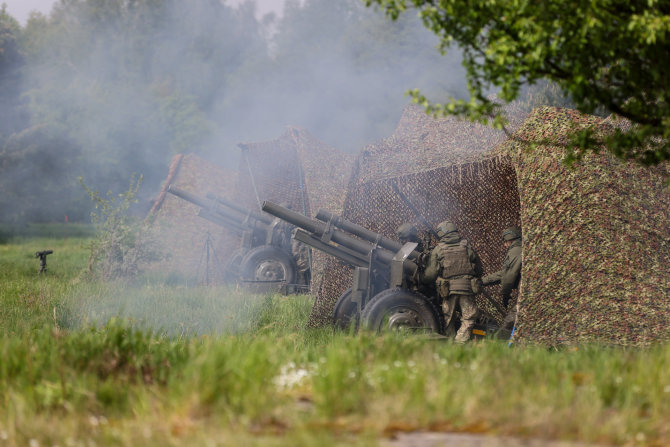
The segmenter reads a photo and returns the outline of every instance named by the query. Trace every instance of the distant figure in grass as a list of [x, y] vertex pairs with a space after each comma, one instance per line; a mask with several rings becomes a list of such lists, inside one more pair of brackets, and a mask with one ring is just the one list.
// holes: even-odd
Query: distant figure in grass
[[43, 250], [45, 251], [40, 251], [35, 253], [35, 257], [40, 259], [40, 269], [39, 274], [46, 274], [47, 272], [47, 256], [53, 253], [53, 250]]
[[521, 277], [522, 255], [522, 237], [521, 228], [514, 226], [504, 230], [502, 234], [502, 238], [507, 251], [503, 264], [502, 269], [494, 273], [487, 275], [482, 278], [483, 285], [489, 285], [500, 284], [504, 307], [508, 311], [503, 323], [503, 328], [511, 330], [515, 323], [517, 314], [516, 305], [509, 307], [512, 291], [518, 289]]
[[427, 283], [434, 281], [438, 294], [442, 300], [442, 308], [444, 312], [448, 333], [453, 332], [454, 324], [452, 320], [455, 309], [459, 305], [461, 313], [461, 324], [454, 338], [456, 342], [463, 343], [470, 340], [478, 311], [475, 301], [476, 289], [482, 274], [482, 265], [479, 256], [466, 239], [462, 239], [455, 224], [449, 221], [443, 221], [437, 227], [438, 243], [431, 252], [428, 263], [423, 275], [423, 281]]

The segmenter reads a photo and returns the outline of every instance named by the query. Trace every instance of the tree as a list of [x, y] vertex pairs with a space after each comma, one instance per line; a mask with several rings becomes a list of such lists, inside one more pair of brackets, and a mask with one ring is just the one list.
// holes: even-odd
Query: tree
[[[20, 42], [25, 61], [23, 75], [25, 106], [31, 122], [29, 128], [48, 129], [78, 149], [74, 154], [77, 158], [61, 172], [51, 171], [78, 194], [80, 188], [76, 181], [77, 176], [84, 175], [91, 187], [102, 190], [122, 188], [129, 172], [138, 172], [145, 178], [137, 197], [146, 208], [164, 178], [170, 160], [176, 152], [224, 151], [215, 135], [220, 125], [214, 106], [218, 98], [227, 94], [228, 79], [252, 58], [267, 51], [251, 11], [235, 9], [218, 0], [59, 0], [48, 17], [40, 16], [32, 17], [24, 28]], [[11, 150], [13, 171], [28, 171], [19, 162], [21, 153], [65, 152], [51, 144], [51, 140], [37, 141], [45, 132], [31, 134], [31, 148], [20, 145], [27, 137], [15, 138]]]
[[463, 52], [463, 64], [467, 72], [470, 97], [468, 101], [452, 99], [444, 104], [432, 103], [417, 90], [409, 91], [415, 102], [423, 104], [430, 113], [464, 116], [500, 127], [504, 125], [500, 105], [486, 96], [487, 91], [498, 89], [498, 98], [509, 103], [519, 97], [523, 87], [545, 80], [555, 83], [573, 102], [581, 112], [592, 113], [600, 108], [629, 120], [634, 125], [627, 131], [619, 130], [602, 142], [590, 129], [573, 134], [577, 158], [589, 150], [596, 151], [603, 144], [618, 157], [652, 166], [670, 158], [670, 104], [668, 94], [670, 81], [670, 0], [568, 0], [564, 1], [498, 0], [365, 0], [366, 6], [379, 5], [393, 21], [409, 8], [416, 8], [425, 26], [439, 37], [442, 53], [457, 45]]
[[21, 98], [21, 85], [20, 72], [24, 63], [19, 44], [21, 33], [20, 26], [16, 20], [7, 13], [5, 4], [1, 4], [0, 9], [0, 138], [11, 134], [26, 124], [25, 113], [22, 109]]

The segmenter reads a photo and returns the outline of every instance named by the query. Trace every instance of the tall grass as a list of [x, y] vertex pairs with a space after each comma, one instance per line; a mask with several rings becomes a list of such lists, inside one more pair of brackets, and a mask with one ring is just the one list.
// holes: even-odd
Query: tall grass
[[[55, 241], [40, 240], [2, 246], [0, 311], [0, 445], [64, 445], [374, 445], [394, 432], [421, 430], [467, 432], [624, 445], [666, 446], [670, 438], [670, 345], [663, 344], [636, 350], [592, 345], [557, 349], [538, 346], [511, 346], [493, 339], [461, 346], [445, 340], [416, 336], [353, 334], [304, 327], [313, 302], [309, 296], [260, 296], [225, 287], [169, 287], [154, 280], [106, 283], [84, 281], [78, 274], [87, 262], [84, 240], [57, 245]], [[72, 259], [59, 259], [46, 276], [38, 276], [32, 252], [43, 246]]]

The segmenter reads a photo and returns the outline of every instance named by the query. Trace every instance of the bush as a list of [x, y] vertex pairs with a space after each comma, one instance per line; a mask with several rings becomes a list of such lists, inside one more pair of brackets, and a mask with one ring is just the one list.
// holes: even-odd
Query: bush
[[95, 204], [95, 210], [91, 214], [91, 219], [97, 234], [96, 238], [92, 241], [88, 269], [89, 274], [105, 280], [134, 277], [141, 272], [141, 266], [147, 263], [160, 260], [162, 256], [158, 248], [157, 241], [151, 236], [146, 225], [141, 221], [129, 215], [128, 210], [131, 204], [137, 202], [135, 197], [142, 180], [142, 176], [136, 179], [133, 174], [127, 191], [118, 195], [118, 200], [110, 190], [104, 199], [97, 191], [93, 191], [86, 186], [80, 176], [79, 180], [82, 186], [87, 192]]

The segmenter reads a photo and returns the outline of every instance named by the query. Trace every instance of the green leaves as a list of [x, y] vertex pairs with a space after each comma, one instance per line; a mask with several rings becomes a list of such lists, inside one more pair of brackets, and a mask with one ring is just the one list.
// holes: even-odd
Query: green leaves
[[[471, 97], [477, 100], [466, 106], [454, 100], [443, 106], [434, 105], [416, 91], [410, 92], [416, 103], [423, 104], [430, 113], [438, 109], [441, 113], [465, 116], [483, 123], [490, 122], [491, 102], [484, 93], [492, 86], [499, 87], [498, 97], [508, 103], [520, 97], [522, 84], [545, 79], [556, 84], [564, 96], [569, 96], [578, 110], [588, 113], [600, 110], [616, 114], [638, 125], [616, 134], [605, 142], [610, 150], [620, 158], [634, 160], [644, 164], [658, 164], [670, 158], [670, 146], [664, 142], [668, 137], [667, 118], [670, 114], [667, 92], [670, 81], [670, 18], [668, 1], [649, 1], [642, 4], [632, 4], [618, 0], [595, 0], [587, 3], [574, 0], [566, 2], [501, 2], [486, 0], [463, 2], [456, 0], [412, 0], [411, 5], [417, 9], [426, 26], [440, 38], [443, 51], [454, 41], [463, 50]], [[380, 4], [390, 18], [395, 19], [405, 8], [405, 2], [393, 0], [367, 0], [367, 4]], [[595, 150], [594, 142], [582, 133], [574, 135], [581, 152]]]
[[129, 209], [133, 203], [137, 203], [136, 195], [142, 181], [142, 175], [137, 178], [133, 173], [127, 190], [116, 197], [111, 191], [107, 192], [107, 198], [102, 197], [99, 193], [88, 188], [80, 177], [79, 182], [94, 203], [95, 211], [91, 213], [91, 220], [97, 230], [97, 238], [91, 242], [91, 252], [89, 260], [88, 273], [104, 280], [109, 280], [119, 278], [130, 278], [136, 276], [148, 262], [159, 260], [162, 256], [154, 239], [143, 224], [130, 216]]

